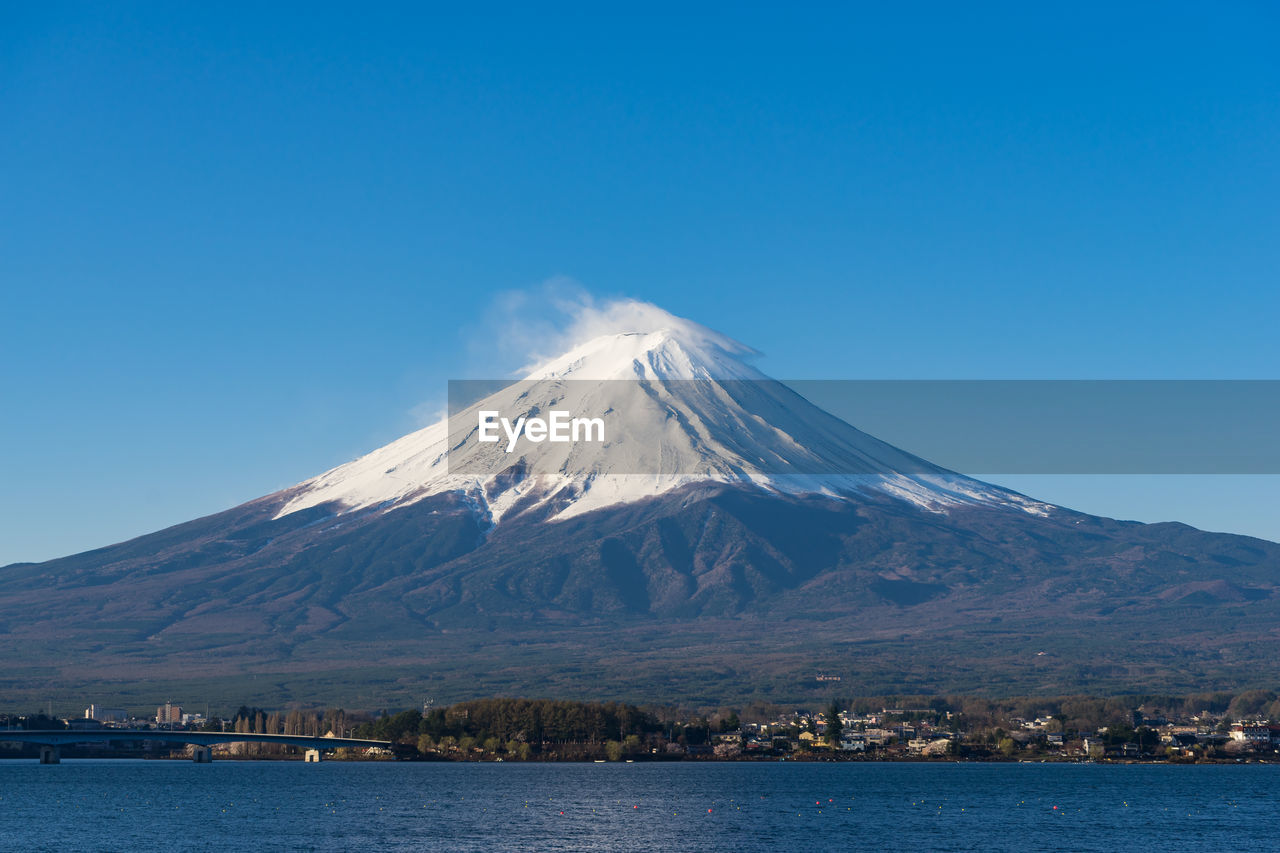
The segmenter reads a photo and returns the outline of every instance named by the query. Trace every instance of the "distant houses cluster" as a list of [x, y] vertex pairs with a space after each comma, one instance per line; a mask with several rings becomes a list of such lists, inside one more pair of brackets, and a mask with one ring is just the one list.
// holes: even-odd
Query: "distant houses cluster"
[[858, 714], [839, 712], [839, 737], [829, 738], [827, 716], [800, 709], [769, 722], [743, 723], [739, 729], [715, 734], [709, 746], [669, 744], [666, 750], [726, 757], [799, 753], [845, 753], [874, 754], [880, 757], [1013, 757], [1034, 755], [1086, 759], [1114, 758], [1127, 759], [1212, 756], [1227, 757], [1241, 753], [1280, 753], [1280, 726], [1266, 721], [1230, 721], [1225, 717], [1206, 713], [1189, 719], [1168, 720], [1163, 717], [1146, 717], [1135, 709], [1132, 726], [1103, 726], [1088, 731], [1066, 730], [1061, 720], [1048, 715], [1030, 719], [1011, 716], [994, 729], [967, 728], [955, 713], [933, 709], [886, 708], [877, 713]]
[[70, 728], [89, 729], [105, 727], [135, 727], [152, 724], [163, 727], [200, 726], [204, 724], [206, 719], [205, 714], [185, 712], [181, 705], [168, 701], [164, 705], [158, 706], [154, 716], [141, 718], [131, 714], [124, 709], [107, 707], [92, 703], [84, 710], [83, 718], [71, 718], [66, 721]]

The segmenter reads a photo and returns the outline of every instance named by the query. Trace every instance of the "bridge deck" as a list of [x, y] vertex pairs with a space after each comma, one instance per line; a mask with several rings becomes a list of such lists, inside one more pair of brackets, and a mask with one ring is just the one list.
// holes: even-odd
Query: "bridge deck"
[[224, 743], [273, 743], [322, 750], [342, 747], [365, 748], [374, 747], [391, 748], [392, 742], [364, 739], [251, 733], [137, 729], [104, 729], [85, 730], [0, 730], [0, 742], [23, 742], [54, 746], [83, 743], [150, 740], [206, 746]]

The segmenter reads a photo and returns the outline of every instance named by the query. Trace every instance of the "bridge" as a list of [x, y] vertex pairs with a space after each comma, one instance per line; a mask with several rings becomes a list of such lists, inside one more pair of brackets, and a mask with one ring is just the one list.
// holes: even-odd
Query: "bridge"
[[41, 745], [40, 764], [56, 764], [60, 762], [60, 747], [70, 744], [101, 743], [116, 741], [159, 741], [193, 746], [193, 760], [197, 763], [209, 763], [212, 759], [211, 747], [215, 744], [230, 743], [264, 743], [294, 746], [305, 749], [304, 757], [307, 762], [319, 762], [323, 751], [342, 747], [391, 749], [391, 741], [384, 741], [349, 738], [250, 733], [193, 731], [158, 729], [104, 729], [83, 730], [0, 730], [0, 742], [32, 743]]

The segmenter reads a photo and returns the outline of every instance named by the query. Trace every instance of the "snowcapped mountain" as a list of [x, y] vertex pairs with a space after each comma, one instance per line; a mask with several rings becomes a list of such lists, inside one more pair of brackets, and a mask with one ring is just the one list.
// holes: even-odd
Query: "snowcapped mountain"
[[[347, 513], [377, 506], [388, 512], [442, 492], [461, 492], [496, 523], [518, 506], [523, 512], [552, 505], [555, 520], [650, 497], [696, 483], [744, 483], [783, 494], [821, 494], [839, 501], [875, 490], [939, 513], [957, 504], [989, 504], [1045, 515], [1050, 506], [942, 469], [857, 430], [762, 374], [744, 360], [753, 350], [697, 324], [654, 309], [645, 314], [646, 329], [614, 332], [595, 337], [530, 369], [522, 380], [406, 437], [297, 486], [279, 516], [331, 502]], [[520, 417], [556, 409], [610, 415], [609, 440], [598, 443], [525, 444], [518, 454], [477, 440], [477, 412], [497, 411]]]
[[[428, 694], [442, 701], [484, 695], [549, 695], [718, 704], [756, 698], [799, 702], [830, 698], [830, 682], [815, 682], [815, 672], [843, 676], [842, 693], [1191, 692], [1280, 679], [1273, 641], [1280, 633], [1280, 544], [1170, 524], [1147, 525], [1082, 515], [950, 472], [859, 431], [751, 367], [751, 350], [701, 326], [634, 303], [529, 367], [517, 382], [455, 405], [451, 417], [287, 490], [130, 541], [57, 560], [0, 567], [0, 687], [11, 702], [86, 695], [143, 705], [177, 694], [236, 703], [346, 703], [351, 707], [411, 707]], [[602, 420], [600, 434], [578, 441], [481, 441], [485, 411], [515, 422], [558, 412]]]

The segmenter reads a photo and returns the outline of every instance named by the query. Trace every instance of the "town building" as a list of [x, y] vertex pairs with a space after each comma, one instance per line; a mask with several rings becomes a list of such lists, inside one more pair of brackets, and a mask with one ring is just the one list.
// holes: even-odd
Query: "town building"
[[122, 709], [108, 708], [95, 704], [91, 704], [85, 709], [84, 718], [90, 720], [94, 720], [99, 722], [122, 723], [128, 721], [128, 715], [126, 711]]
[[157, 708], [156, 719], [157, 724], [166, 725], [179, 724], [182, 722], [183, 712], [181, 706], [175, 705], [167, 701], [164, 705]]
[[1229, 734], [1232, 740], [1252, 744], [1261, 744], [1280, 743], [1280, 727], [1261, 723], [1237, 723], [1232, 726]]

